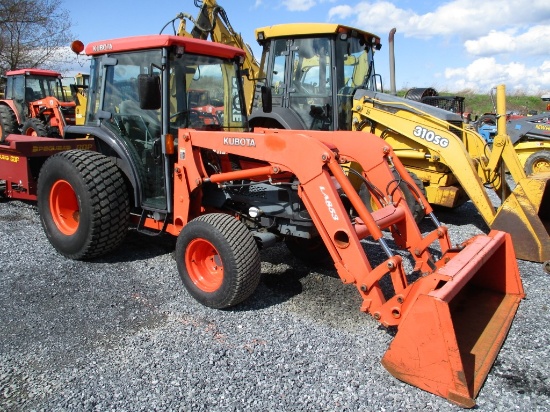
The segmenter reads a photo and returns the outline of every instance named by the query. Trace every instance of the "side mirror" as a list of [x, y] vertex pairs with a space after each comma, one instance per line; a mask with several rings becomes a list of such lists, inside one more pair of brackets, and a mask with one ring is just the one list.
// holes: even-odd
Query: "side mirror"
[[272, 91], [270, 87], [266, 86], [261, 86], [261, 87], [262, 108], [264, 113], [271, 113], [272, 109]]
[[156, 75], [139, 74], [138, 77], [138, 89], [140, 108], [144, 110], [157, 110], [161, 108], [161, 93], [160, 76]]

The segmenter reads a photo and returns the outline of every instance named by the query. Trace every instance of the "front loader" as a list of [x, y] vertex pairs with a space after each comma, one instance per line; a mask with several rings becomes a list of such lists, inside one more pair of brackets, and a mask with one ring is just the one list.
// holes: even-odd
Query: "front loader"
[[[260, 250], [284, 241], [292, 253], [331, 259], [343, 283], [353, 285], [362, 298], [361, 308], [385, 326], [398, 329], [382, 361], [390, 373], [404, 381], [466, 407], [472, 407], [507, 334], [524, 293], [510, 236], [500, 230], [474, 237], [452, 247], [447, 228], [442, 225], [389, 144], [373, 134], [348, 131], [296, 131], [258, 128], [250, 132], [244, 102], [242, 61], [245, 53], [237, 48], [179, 36], [156, 35], [107, 40], [91, 43], [85, 49], [92, 60], [86, 124], [67, 127], [64, 139], [9, 135], [0, 147], [0, 180], [5, 181], [5, 196], [37, 200], [44, 232], [57, 251], [70, 259], [88, 260], [112, 251], [124, 240], [129, 227], [154, 237], [166, 233], [177, 237], [175, 255], [178, 272], [188, 293], [204, 305], [214, 308], [228, 308], [249, 298], [261, 279]], [[189, 96], [194, 90], [207, 90], [223, 102], [225, 116], [219, 118], [190, 105]], [[410, 188], [435, 226], [427, 233], [421, 232], [401, 190], [403, 184]], [[376, 208], [371, 212], [349, 179], [352, 175], [360, 180]], [[383, 259], [368, 255], [363, 239], [371, 239], [383, 253]]]

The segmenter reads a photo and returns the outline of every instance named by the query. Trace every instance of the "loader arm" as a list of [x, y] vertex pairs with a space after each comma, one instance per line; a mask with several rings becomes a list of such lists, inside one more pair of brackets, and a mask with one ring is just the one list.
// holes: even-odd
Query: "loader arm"
[[[392, 167], [400, 174], [408, 175], [389, 144], [369, 133], [359, 140], [355, 132], [307, 132], [267, 129], [257, 129], [254, 133], [215, 133], [204, 131], [180, 130], [178, 140], [178, 160], [175, 166], [175, 186], [185, 186], [190, 195], [185, 199], [174, 192], [177, 198], [174, 221], [184, 226], [191, 217], [186, 214], [192, 209], [186, 203], [200, 197], [204, 185], [213, 184], [223, 188], [224, 184], [238, 180], [267, 179], [277, 186], [281, 176], [294, 175], [298, 180], [298, 193], [327, 249], [342, 282], [355, 285], [363, 300], [361, 309], [369, 313], [384, 326], [397, 326], [398, 331], [382, 362], [395, 377], [466, 407], [471, 407], [498, 353], [524, 294], [509, 235], [496, 231], [475, 237], [456, 248], [451, 248], [447, 230], [430, 214], [437, 228], [423, 237], [400, 190], [393, 191], [379, 200], [379, 209], [369, 212], [342, 169], [342, 165], [350, 161], [360, 164], [363, 177], [378, 188], [390, 187], [395, 178]], [[210, 173], [204, 166], [204, 156], [209, 152], [222, 156], [239, 156], [256, 161], [256, 165], [248, 168]], [[371, 237], [381, 248], [386, 259], [381, 262], [369, 259], [361, 240]], [[396, 245], [409, 252], [403, 256], [394, 252], [383, 234], [384, 229], [390, 232]], [[431, 252], [434, 243], [439, 243], [441, 258], [437, 261]], [[407, 274], [404, 260], [410, 260], [416, 269]], [[342, 198], [348, 199], [356, 213], [351, 215]], [[426, 200], [419, 194], [420, 202]]]
[[[512, 235], [517, 256], [521, 259], [548, 263], [550, 258], [550, 214], [547, 206], [550, 201], [549, 173], [541, 173], [527, 177], [510, 138], [506, 133], [505, 104], [505, 89], [502, 85], [497, 87], [497, 105], [499, 132], [493, 143], [492, 151], [479, 134], [463, 127], [461, 119], [456, 125], [453, 120], [445, 120], [444, 116], [451, 116], [440, 109], [388, 95], [367, 90], [358, 90], [354, 97], [354, 129], [371, 132], [383, 138], [394, 150], [408, 169], [416, 174], [424, 182], [430, 203], [451, 207], [458, 206], [467, 199], [458, 200], [463, 189], [490, 228], [506, 231]], [[487, 191], [490, 186], [500, 195], [501, 205], [495, 209]], [[515, 187], [511, 189], [506, 180], [506, 169], [511, 173]]]
[[[376, 97], [379, 93], [367, 92], [363, 93], [360, 89], [355, 96], [356, 102], [355, 106], [361, 109], [354, 113], [356, 126], [367, 123], [363, 130], [373, 133], [381, 137], [392, 147], [403, 163], [425, 181], [433, 178], [422, 176], [423, 163], [427, 162], [435, 169], [448, 168], [450, 172], [458, 181], [469, 197], [475, 204], [486, 223], [490, 225], [496, 214], [495, 209], [483, 185], [488, 175], [482, 165], [488, 161], [485, 157], [478, 158], [472, 157], [469, 152], [482, 153], [486, 145], [482, 139], [476, 139], [474, 133], [469, 133], [465, 143], [452, 129], [454, 126], [443, 120], [439, 119], [408, 104], [404, 99], [391, 101], [381, 100]], [[431, 185], [438, 185], [444, 177], [436, 176], [437, 181], [428, 181], [427, 188]], [[428, 197], [431, 203], [436, 203], [433, 198]], [[368, 122], [362, 121], [368, 118]], [[417, 160], [421, 161], [418, 166]]]
[[[361, 164], [365, 174], [375, 186], [384, 188], [395, 179], [390, 166], [391, 160], [396, 158], [390, 147], [375, 136], [370, 135], [358, 145], [356, 132], [323, 133], [291, 131], [270, 129], [257, 129], [256, 133], [227, 133], [214, 138], [210, 132], [194, 131], [180, 132], [178, 169], [182, 177], [189, 185], [189, 192], [194, 193], [206, 182], [220, 183], [243, 178], [250, 179], [268, 174], [272, 180], [277, 180], [277, 176], [289, 172], [296, 176], [300, 182], [299, 194], [328, 250], [344, 283], [353, 283], [363, 297], [363, 310], [374, 314], [377, 319], [385, 325], [394, 325], [398, 323], [395, 314], [401, 304], [387, 302], [378, 283], [388, 273], [401, 300], [407, 293], [409, 286], [400, 256], [391, 251], [383, 237], [382, 229], [390, 229], [395, 238], [395, 242], [411, 252], [411, 257], [415, 263], [415, 269], [423, 273], [433, 272], [435, 260], [427, 247], [436, 240], [444, 254], [450, 247], [447, 231], [442, 225], [425, 237], [421, 234], [404, 197], [400, 191], [393, 192], [393, 198], [371, 215], [342, 170], [341, 163], [353, 160]], [[241, 156], [265, 162], [261, 167], [210, 175], [202, 168], [201, 153], [204, 149]], [[387, 258], [385, 262], [375, 267], [368, 259], [359, 240], [370, 236], [379, 243]], [[350, 219], [349, 212], [342, 202], [339, 187], [354, 206], [359, 216], [355, 219]], [[177, 221], [188, 221], [191, 217], [182, 215], [190, 208], [181, 208], [181, 215], [173, 217]], [[311, 154], [304, 158], [303, 152]]]

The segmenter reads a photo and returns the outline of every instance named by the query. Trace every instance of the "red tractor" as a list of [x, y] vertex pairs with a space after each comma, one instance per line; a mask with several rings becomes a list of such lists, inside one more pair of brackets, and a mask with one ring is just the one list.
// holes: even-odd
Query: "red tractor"
[[61, 74], [54, 71], [38, 69], [22, 69], [6, 72], [6, 83], [4, 99], [0, 100], [0, 143], [4, 141], [7, 135], [13, 133], [34, 136], [63, 137], [65, 125], [75, 125], [75, 105], [70, 96], [66, 95], [62, 87]]

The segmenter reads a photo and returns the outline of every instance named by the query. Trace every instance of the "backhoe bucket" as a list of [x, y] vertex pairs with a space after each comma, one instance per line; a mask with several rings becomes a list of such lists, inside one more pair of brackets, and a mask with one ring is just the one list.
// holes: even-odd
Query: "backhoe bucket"
[[440, 275], [446, 280], [440, 280], [437, 287], [426, 293], [420, 292], [403, 315], [396, 335], [382, 361], [386, 369], [398, 379], [445, 398], [463, 407], [473, 407], [478, 393], [507, 335], [521, 299], [525, 296], [521, 282], [510, 235], [500, 231], [491, 231], [488, 236], [478, 236], [469, 241], [467, 246], [434, 273], [416, 281], [431, 283]]
[[508, 196], [499, 209], [495, 218], [491, 224], [491, 228], [508, 232], [512, 235], [517, 258], [525, 260], [540, 262], [550, 261], [550, 186], [548, 182], [550, 178], [550, 173], [542, 173], [529, 176], [520, 180], [510, 196]]

